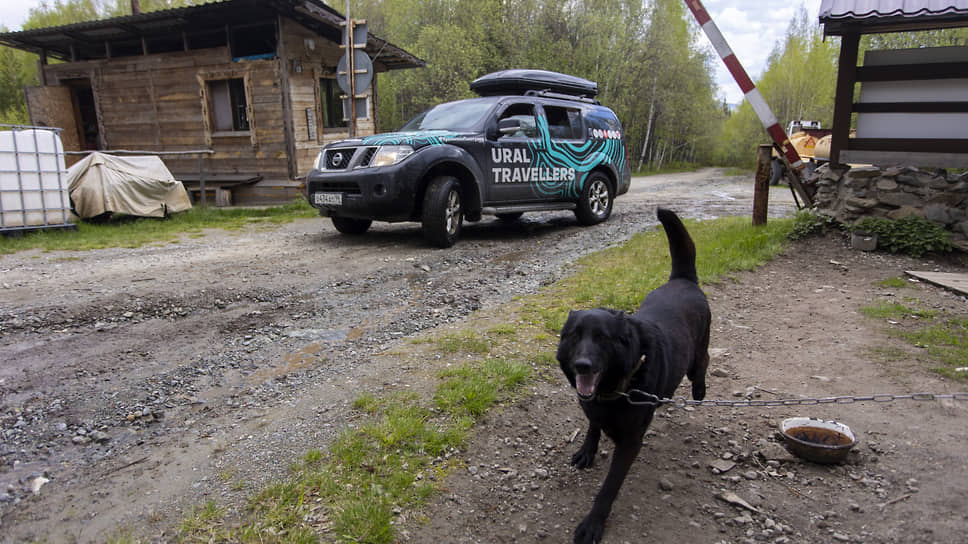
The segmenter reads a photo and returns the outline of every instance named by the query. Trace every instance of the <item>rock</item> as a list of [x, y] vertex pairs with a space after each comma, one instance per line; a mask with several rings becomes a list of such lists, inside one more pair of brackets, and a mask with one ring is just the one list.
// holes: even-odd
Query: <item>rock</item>
[[891, 206], [900, 207], [916, 207], [920, 205], [922, 200], [918, 195], [902, 192], [892, 192], [880, 196], [880, 202]]
[[718, 499], [732, 505], [740, 507], [755, 513], [759, 513], [759, 510], [733, 492], [728, 491], [724, 491], [714, 496]]
[[780, 444], [773, 442], [769, 442], [757, 452], [764, 460], [769, 461], [792, 462], [798, 459], [788, 451]]
[[29, 485], [30, 490], [34, 495], [39, 494], [40, 490], [44, 485], [50, 481], [49, 479], [42, 476], [38, 476], [30, 480]]
[[751, 470], [743, 473], [743, 477], [747, 479], [748, 480], [756, 480], [759, 478], [759, 474], [757, 471]]
[[913, 215], [921, 217], [924, 215], [918, 208], [911, 206], [901, 206], [900, 208], [891, 211], [887, 213], [887, 217], [895, 220], [904, 218]]
[[898, 188], [898, 184], [893, 180], [886, 178], [882, 178], [877, 181], [876, 186], [877, 189], [883, 191], [893, 191]]
[[98, 443], [104, 443], [110, 440], [110, 436], [106, 433], [102, 431], [95, 431], [88, 436], [93, 440]]
[[929, 205], [924, 208], [924, 214], [925, 218], [940, 224], [946, 225], [952, 222], [951, 214], [946, 206], [934, 204], [935, 205]]
[[664, 491], [671, 491], [674, 489], [674, 485], [671, 480], [667, 477], [664, 476], [659, 478], [658, 484], [660, 489]]
[[710, 371], [710, 375], [722, 378], [729, 377], [729, 372], [721, 367], [717, 367]]
[[727, 472], [736, 466], [736, 463], [730, 460], [718, 459], [713, 461], [708, 465], [714, 474], [721, 474]]

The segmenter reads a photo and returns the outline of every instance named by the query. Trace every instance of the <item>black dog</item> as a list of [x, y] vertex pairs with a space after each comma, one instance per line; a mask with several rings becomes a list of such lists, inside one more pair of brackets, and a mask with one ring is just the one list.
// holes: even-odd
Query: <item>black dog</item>
[[[710, 313], [706, 298], [699, 286], [695, 265], [695, 245], [680, 219], [672, 211], [659, 209], [656, 214], [665, 229], [672, 259], [671, 274], [667, 283], [649, 293], [637, 311], [631, 316], [616, 310], [600, 309], [571, 312], [563, 328], [556, 357], [569, 382], [577, 390], [581, 406], [589, 421], [589, 427], [583, 444], [570, 461], [578, 469], [590, 467], [594, 461], [602, 430], [615, 442], [615, 451], [608, 473], [589, 513], [575, 530], [574, 543], [599, 543], [613, 503], [628, 472], [640, 449], [644, 434], [653, 417], [655, 405], [632, 405], [623, 394], [630, 390], [638, 390], [664, 398], [671, 398], [685, 374], [692, 381], [692, 397], [699, 401], [705, 396], [705, 375], [708, 364]], [[642, 396], [633, 396], [633, 400], [642, 400]]]

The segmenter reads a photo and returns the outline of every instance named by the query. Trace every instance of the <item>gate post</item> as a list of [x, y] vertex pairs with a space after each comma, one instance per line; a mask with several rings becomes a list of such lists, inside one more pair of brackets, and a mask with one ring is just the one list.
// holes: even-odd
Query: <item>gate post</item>
[[771, 158], [773, 146], [769, 144], [762, 144], [758, 146], [757, 155], [757, 164], [755, 173], [753, 203], [752, 222], [753, 226], [766, 225], [768, 215], [769, 181], [771, 170]]

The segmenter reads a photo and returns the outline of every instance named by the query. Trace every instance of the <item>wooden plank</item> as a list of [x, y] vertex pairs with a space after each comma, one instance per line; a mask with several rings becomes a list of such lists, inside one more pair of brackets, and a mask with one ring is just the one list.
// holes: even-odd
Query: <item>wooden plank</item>
[[898, 102], [888, 103], [884, 102], [872, 103], [857, 103], [853, 104], [853, 111], [859, 113], [968, 113], [968, 101], [963, 102]]
[[968, 153], [955, 154], [914, 152], [880, 151], [874, 151], [843, 149], [840, 153], [841, 162], [847, 164], [876, 164], [882, 166], [908, 166], [913, 164], [922, 165], [942, 165], [947, 168], [968, 168]]
[[906, 271], [907, 274], [913, 277], [953, 291], [963, 295], [968, 295], [968, 273], [948, 273], [921, 271]]
[[857, 81], [880, 81], [925, 80], [963, 78], [968, 71], [968, 62], [949, 62], [945, 63], [935, 63], [871, 66], [858, 67], [856, 74]]
[[968, 153], [968, 139], [947, 139], [925, 138], [912, 139], [892, 138], [851, 138], [845, 147], [851, 150], [910, 152], [939, 153], [948, 153], [953, 154]]

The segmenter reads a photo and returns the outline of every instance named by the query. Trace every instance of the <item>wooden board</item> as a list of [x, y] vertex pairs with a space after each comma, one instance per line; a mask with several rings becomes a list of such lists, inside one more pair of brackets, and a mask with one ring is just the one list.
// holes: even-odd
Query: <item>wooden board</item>
[[907, 274], [913, 277], [948, 289], [964, 295], [968, 295], [968, 273], [946, 273], [934, 272], [912, 271], [906, 271]]

